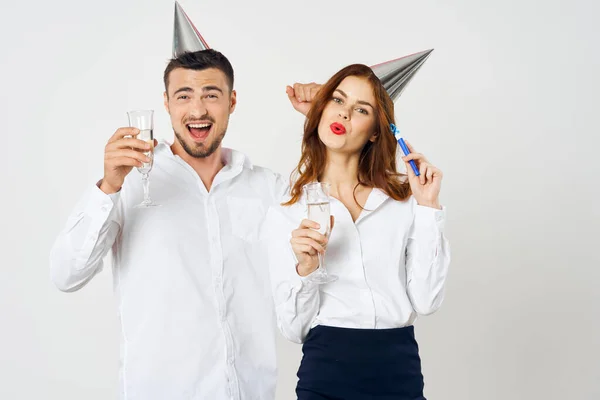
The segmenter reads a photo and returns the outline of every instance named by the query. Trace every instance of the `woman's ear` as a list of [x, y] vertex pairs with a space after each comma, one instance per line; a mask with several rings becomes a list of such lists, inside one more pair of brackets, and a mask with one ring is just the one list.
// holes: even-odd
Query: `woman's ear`
[[375, 141], [377, 138], [379, 134], [380, 133], [376, 132], [369, 138], [369, 141], [374, 142], [375, 142]]

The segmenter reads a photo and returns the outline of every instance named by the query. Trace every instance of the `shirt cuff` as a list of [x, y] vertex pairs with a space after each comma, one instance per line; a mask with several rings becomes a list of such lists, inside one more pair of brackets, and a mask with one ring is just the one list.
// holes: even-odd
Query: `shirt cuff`
[[100, 188], [102, 181], [102, 179], [95, 184], [97, 190], [92, 189], [100, 196], [108, 196], [112, 201], [115, 205], [120, 197], [120, 194], [122, 190], [122, 188], [117, 191], [117, 192], [109, 194], [104, 193]]
[[425, 230], [430, 231], [433, 226], [440, 233], [444, 232], [446, 216], [446, 207], [442, 205], [442, 210], [426, 206], [422, 206], [417, 204], [415, 207], [415, 219], [414, 223], [417, 230], [421, 231]]
[[96, 183], [88, 189], [80, 200], [76, 208], [76, 213], [71, 216], [71, 225], [75, 225], [86, 216], [91, 219], [91, 223], [97, 230], [101, 226], [108, 220], [111, 213], [120, 198], [120, 192], [109, 194], [104, 193]]
[[292, 279], [292, 284], [294, 289], [299, 293], [310, 293], [317, 289], [318, 289], [319, 284], [307, 279], [317, 271], [313, 271], [312, 273], [306, 276], [300, 276], [296, 271], [294, 276]]

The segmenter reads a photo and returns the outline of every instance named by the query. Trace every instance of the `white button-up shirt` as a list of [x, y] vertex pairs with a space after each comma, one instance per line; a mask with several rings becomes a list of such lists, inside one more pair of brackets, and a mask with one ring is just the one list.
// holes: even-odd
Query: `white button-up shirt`
[[274, 206], [269, 209], [261, 236], [268, 247], [270, 271], [279, 329], [288, 340], [302, 344], [310, 328], [320, 325], [353, 328], [381, 329], [402, 327], [412, 325], [418, 314], [425, 315], [435, 312], [443, 301], [445, 281], [450, 261], [450, 246], [444, 234], [445, 208], [439, 210], [418, 205], [413, 197], [403, 202], [394, 200], [378, 189], [373, 189], [358, 219], [354, 222], [347, 208], [337, 199], [331, 198], [331, 213], [336, 218], [326, 250], [324, 261], [328, 273], [339, 276], [336, 281], [319, 285], [299, 276], [296, 271], [296, 259], [289, 242], [292, 232], [306, 216], [306, 206], [303, 200], [289, 207]]
[[225, 167], [217, 174], [209, 193], [192, 167], [172, 153], [168, 143], [161, 143], [155, 150], [154, 166], [150, 174], [150, 196], [160, 207], [133, 209], [143, 198], [141, 175], [134, 170], [127, 177], [121, 191], [108, 196], [93, 184], [72, 213], [51, 252], [51, 275], [56, 286], [64, 291], [79, 290], [102, 269], [104, 256], [112, 249], [114, 286], [121, 328], [120, 398], [126, 400], [174, 400], [201, 399], [272, 400], [275, 395], [276, 376], [275, 319], [265, 254], [257, 244], [259, 228], [270, 205], [281, 198], [286, 186], [281, 178], [268, 170], [251, 164], [243, 154], [229, 149], [223, 149]]

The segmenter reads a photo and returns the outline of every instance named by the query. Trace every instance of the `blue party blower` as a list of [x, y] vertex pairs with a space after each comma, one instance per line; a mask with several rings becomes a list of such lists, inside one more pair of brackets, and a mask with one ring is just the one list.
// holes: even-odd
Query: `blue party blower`
[[[405, 156], [409, 156], [410, 152], [404, 141], [404, 139], [400, 136], [400, 132], [398, 128], [393, 124], [390, 124], [390, 127], [394, 136], [398, 142]], [[418, 169], [414, 160], [410, 160], [409, 163], [411, 166], [416, 176], [420, 176], [420, 173]]]

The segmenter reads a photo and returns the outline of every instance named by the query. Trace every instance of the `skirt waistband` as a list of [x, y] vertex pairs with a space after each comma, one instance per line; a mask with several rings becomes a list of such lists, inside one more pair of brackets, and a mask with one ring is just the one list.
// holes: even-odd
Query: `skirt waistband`
[[414, 326], [388, 329], [365, 329], [345, 328], [319, 325], [310, 330], [304, 342], [303, 351], [337, 359], [362, 361], [375, 360], [387, 360], [401, 357], [409, 353], [418, 353], [418, 347], [414, 333]]

